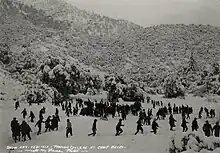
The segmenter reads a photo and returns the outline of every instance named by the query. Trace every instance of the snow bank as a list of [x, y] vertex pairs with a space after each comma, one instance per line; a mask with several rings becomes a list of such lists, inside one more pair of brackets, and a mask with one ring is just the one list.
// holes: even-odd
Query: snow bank
[[210, 137], [206, 137], [202, 131], [199, 131], [195, 132], [188, 132], [181, 135], [179, 133], [172, 136], [169, 145], [169, 152], [171, 153], [182, 152], [186, 153], [203, 152], [210, 152], [208, 151], [218, 152], [220, 149], [220, 138], [212, 136]]

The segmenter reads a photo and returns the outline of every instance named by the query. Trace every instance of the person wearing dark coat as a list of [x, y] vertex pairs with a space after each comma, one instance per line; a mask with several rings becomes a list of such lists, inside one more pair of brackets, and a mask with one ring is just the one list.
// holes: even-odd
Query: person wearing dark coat
[[44, 109], [41, 109], [39, 113], [39, 119], [42, 120], [43, 120]]
[[219, 137], [220, 129], [219, 122], [216, 122], [216, 126], [215, 124], [213, 128], [214, 135], [215, 137]]
[[122, 131], [121, 126], [125, 126], [122, 124], [122, 119], [119, 119], [119, 121], [117, 125], [116, 126], [116, 132], [115, 136], [119, 136], [122, 132], [123, 134], [123, 129]]
[[32, 131], [29, 125], [24, 121], [23, 121], [21, 125], [22, 141], [26, 141], [26, 137], [27, 135], [30, 141], [31, 139], [30, 132], [32, 132]]
[[126, 116], [127, 116], [124, 109], [122, 110], [121, 111], [122, 120], [126, 120]]
[[97, 119], [94, 119], [93, 125], [92, 128], [92, 133], [88, 134], [88, 136], [92, 136], [91, 135], [95, 136], [96, 134], [97, 128], [96, 127]]
[[205, 109], [204, 109], [206, 113], [206, 117], [209, 118], [209, 111], [205, 106]]
[[29, 119], [30, 118], [31, 118], [31, 122], [34, 122], [35, 115], [34, 114], [31, 110], [30, 113]]
[[173, 108], [169, 107], [168, 106], [169, 114], [172, 114], [172, 109]]
[[173, 117], [172, 113], [169, 118], [169, 120], [170, 130], [173, 131], [173, 127], [175, 127], [175, 123], [176, 121]]
[[51, 130], [55, 131], [54, 130], [56, 125], [56, 119], [54, 114], [53, 117], [51, 120]]
[[11, 122], [11, 125], [10, 123], [12, 133], [12, 137], [16, 140], [15, 138], [16, 134], [15, 136], [16, 131], [16, 127], [17, 121], [15, 116]]
[[45, 131], [46, 133], [48, 129], [49, 131], [50, 133], [51, 126], [50, 122], [51, 124], [51, 116], [48, 116], [48, 117], [45, 122]]
[[65, 109], [65, 106], [63, 102], [61, 105], [62, 107], [62, 111], [66, 110]]
[[146, 125], [150, 125], [149, 126], [151, 125], [151, 115], [149, 113], [146, 118]]
[[23, 116], [23, 118], [24, 120], [27, 114], [26, 108], [24, 108], [24, 109], [21, 113]]
[[205, 136], [210, 137], [213, 132], [211, 124], [210, 125], [208, 121], [207, 120], [203, 127], [203, 130], [205, 134]]
[[210, 111], [210, 117], [213, 118], [215, 117], [215, 111], [216, 110], [212, 109]]
[[199, 119], [201, 119], [202, 118], [203, 108], [204, 107], [201, 107], [199, 113]]
[[15, 104], [15, 110], [19, 109], [17, 108], [20, 107], [19, 101], [16, 101]]
[[37, 135], [41, 134], [42, 124], [43, 123], [45, 122], [41, 119], [40, 120], [39, 119], [35, 125], [35, 127], [38, 126], [38, 130]]
[[154, 134], [158, 133], [157, 132], [157, 130], [159, 126], [157, 122], [156, 123], [156, 119], [154, 119], [152, 123], [152, 129]]
[[144, 108], [142, 114], [143, 119], [141, 120], [143, 120], [143, 124], [146, 124], [147, 119], [146, 121], [147, 116]]
[[68, 118], [70, 116], [70, 114], [69, 116], [70, 112], [69, 107], [66, 107], [66, 111], [65, 112]]
[[17, 120], [16, 129], [16, 134], [14, 134], [18, 137], [18, 141], [20, 141], [21, 133], [21, 126], [18, 122]]
[[11, 120], [11, 125], [12, 137], [15, 141], [16, 142], [18, 136], [18, 138], [19, 142], [20, 140], [20, 126], [18, 122], [15, 117], [14, 117], [12, 121]]
[[185, 116], [182, 120], [182, 124], [181, 125], [183, 129], [183, 132], [187, 132], [188, 129], [187, 124], [188, 123], [190, 122], [187, 122]]
[[69, 119], [67, 119], [67, 123], [66, 132], [66, 137], [68, 138], [69, 133], [72, 137], [72, 125]]
[[57, 131], [58, 129], [58, 124], [60, 121], [59, 115], [55, 115], [55, 127]]
[[56, 110], [55, 115], [59, 115], [59, 111], [57, 107]]
[[194, 118], [193, 122], [192, 120], [192, 131], [196, 130], [197, 131], [199, 127], [198, 125], [197, 118]]
[[135, 134], [135, 135], [141, 130], [142, 135], [143, 133], [142, 122], [142, 118], [139, 118], [138, 122], [137, 120], [137, 130]]

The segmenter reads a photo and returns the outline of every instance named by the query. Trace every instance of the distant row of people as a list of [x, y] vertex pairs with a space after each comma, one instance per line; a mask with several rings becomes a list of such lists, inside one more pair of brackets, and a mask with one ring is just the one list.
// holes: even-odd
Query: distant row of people
[[[136, 102], [132, 105], [120, 105], [115, 103], [103, 102], [102, 100], [98, 103], [97, 101], [94, 103], [89, 100], [83, 103], [83, 99], [77, 99], [77, 103], [73, 107], [71, 102], [61, 103], [61, 109], [66, 112], [67, 118], [70, 114], [77, 115], [80, 107], [81, 109], [80, 115], [85, 115], [104, 118], [108, 119], [107, 118], [110, 113], [114, 119], [116, 111], [121, 118], [116, 126], [116, 132], [115, 136], [119, 136], [123, 132], [122, 128], [123, 124], [122, 121], [127, 119], [126, 116], [130, 113], [137, 117], [139, 111], [139, 118], [137, 122], [137, 131], [133, 134], [137, 135], [140, 131], [143, 135], [143, 125], [151, 125], [152, 131], [156, 135], [159, 127], [157, 120], [164, 119], [169, 115], [169, 120], [170, 130], [173, 131], [173, 128], [176, 127], [175, 122], [178, 122], [174, 119], [173, 114], [182, 114], [182, 120], [181, 127], [183, 128], [183, 132], [187, 132], [188, 128], [187, 124], [190, 123], [185, 119], [190, 119], [190, 115], [193, 111], [192, 107], [186, 106], [177, 106], [174, 104], [173, 108], [169, 102], [168, 106], [164, 106], [163, 101], [155, 101], [151, 100], [152, 107], [154, 110], [157, 105], [159, 108], [155, 115], [156, 117], [151, 124], [151, 120], [153, 117], [153, 110], [149, 107], [146, 114], [145, 109], [141, 109], [142, 107], [140, 102]], [[45, 132], [53, 130], [58, 130], [58, 122], [60, 122], [59, 113], [58, 107], [57, 109], [56, 107], [55, 114], [51, 120], [51, 115], [44, 121], [43, 113], [44, 115], [47, 108], [43, 107], [39, 112], [39, 120], [35, 123], [35, 128], [37, 125], [38, 129], [37, 135], [41, 134], [42, 124], [45, 123]], [[20, 133], [22, 133], [22, 140], [25, 141], [27, 135], [30, 140], [31, 138], [30, 136], [31, 128], [24, 120], [20, 126], [18, 122], [15, 117], [11, 123], [12, 131], [14, 140], [20, 140]], [[210, 136], [214, 132], [215, 137], [219, 137], [219, 133], [220, 129], [218, 121], [214, 127], [212, 127], [207, 120], [203, 127], [203, 130], [206, 136]], [[67, 119], [66, 133], [66, 137], [73, 135], [72, 130], [72, 124], [69, 119]], [[88, 136], [95, 136], [97, 131], [96, 123], [97, 125], [97, 119], [94, 120], [92, 127], [92, 133], [89, 133]], [[207, 117], [215, 118], [215, 110], [211, 108], [210, 113], [206, 107], [205, 110]], [[196, 117], [192, 122], [192, 131], [197, 131], [199, 127], [197, 121]], [[29, 118], [31, 118], [31, 122], [34, 122], [35, 116], [31, 110]], [[25, 119], [27, 115], [26, 108], [22, 112], [23, 119]], [[203, 112], [202, 106], [199, 112], [199, 117], [200, 119]], [[19, 102], [15, 102], [15, 111], [19, 106]], [[150, 102], [150, 100], [148, 97], [147, 101]], [[60, 106], [59, 104], [55, 106]]]

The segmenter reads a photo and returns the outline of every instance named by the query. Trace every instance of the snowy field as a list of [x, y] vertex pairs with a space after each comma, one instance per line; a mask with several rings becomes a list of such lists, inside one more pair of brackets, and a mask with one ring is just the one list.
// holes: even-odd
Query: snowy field
[[[4, 97], [5, 101], [1, 101], [1, 124], [1, 153], [6, 152], [6, 146], [51, 146], [55, 145], [62, 146], [94, 146], [124, 146], [119, 149], [103, 149], [99, 148], [98, 150], [89, 150], [89, 152], [106, 152], [111, 153], [120, 152], [135, 153], [166, 153], [169, 146], [169, 141], [171, 136], [175, 133], [181, 136], [182, 130], [181, 126], [180, 128], [181, 116], [179, 115], [173, 115], [178, 120], [176, 128], [174, 132], [169, 132], [168, 117], [163, 121], [158, 121], [159, 125], [159, 130], [157, 135], [150, 133], [152, 127], [144, 126], [144, 135], [140, 134], [135, 136], [134, 134], [136, 130], [136, 122], [138, 119], [138, 117], [130, 115], [127, 116], [127, 120], [124, 121], [125, 127], [123, 127], [124, 132], [121, 136], [115, 137], [115, 127], [118, 121], [119, 117], [113, 119], [109, 116], [109, 121], [99, 120], [97, 126], [98, 129], [97, 136], [93, 137], [88, 137], [87, 134], [91, 132], [91, 128], [94, 118], [90, 117], [76, 116], [70, 116], [69, 118], [72, 123], [73, 129], [73, 136], [69, 138], [65, 137], [66, 120], [67, 118], [63, 111], [59, 108], [61, 122], [60, 122], [58, 131], [44, 133], [44, 125], [42, 130], [42, 134], [38, 136], [36, 135], [37, 129], [34, 125], [38, 119], [39, 114], [39, 110], [44, 106], [46, 107], [46, 113], [44, 116], [44, 118], [55, 113], [55, 107], [48, 103], [45, 103], [38, 106], [37, 105], [33, 105], [29, 107], [27, 104], [21, 102], [20, 107], [17, 111], [14, 111], [14, 105], [13, 98], [19, 95], [22, 90], [21, 85], [16, 82], [6, 79], [1, 76], [1, 80], [5, 81], [5, 85], [1, 84], [1, 92], [7, 93], [1, 97]], [[25, 108], [27, 108], [28, 116], [31, 109], [36, 116], [35, 123], [31, 123], [30, 120], [27, 120], [33, 131], [31, 135], [32, 139], [25, 142], [14, 143], [11, 137], [10, 124], [11, 120], [15, 115], [20, 123], [23, 119], [22, 118], [21, 111]], [[184, 104], [188, 104], [193, 107], [195, 113], [191, 115], [190, 124], [194, 117], [198, 117], [198, 111], [201, 106], [205, 106], [210, 109], [211, 108], [215, 108], [217, 113], [217, 119], [219, 115], [218, 112], [220, 112], [220, 108], [218, 103], [207, 102], [205, 99], [200, 98], [196, 98], [189, 95], [186, 99], [172, 99], [170, 100], [164, 99], [160, 96], [151, 96], [152, 99], [157, 100], [162, 100], [166, 106], [169, 101], [172, 105], [175, 102], [177, 106]], [[145, 109], [152, 108], [152, 105], [144, 103], [143, 106]], [[204, 116], [203, 118], [199, 123], [200, 129], [206, 119], [205, 120]], [[19, 151], [11, 150], [11, 153], [16, 153]], [[154, 116], [158, 107], [153, 111]], [[191, 128], [189, 124], [189, 131], [191, 131]], [[210, 120], [211, 124], [215, 121]], [[97, 98], [101, 98], [98, 95]]]
[[79, 8], [85, 9], [96, 13], [115, 18], [128, 20], [140, 25], [147, 27], [152, 25], [163, 24], [182, 24], [180, 23], [189, 24], [207, 24], [220, 26], [220, 17], [219, 19], [220, 12], [220, 4], [219, 0], [64, 0]]

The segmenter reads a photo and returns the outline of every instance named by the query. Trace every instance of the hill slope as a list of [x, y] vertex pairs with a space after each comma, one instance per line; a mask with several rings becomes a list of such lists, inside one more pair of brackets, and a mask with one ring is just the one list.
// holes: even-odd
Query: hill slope
[[[206, 68], [211, 72], [210, 65], [215, 62], [219, 62], [220, 46], [220, 28], [218, 27], [199, 25], [164, 25], [154, 26], [147, 28], [143, 28], [137, 25], [124, 21], [112, 19], [80, 10], [69, 5], [61, 0], [50, 0], [46, 1], [40, 0], [36, 1], [32, 0], [26, 0], [12, 1], [0, 0], [8, 5], [5, 10], [10, 10], [7, 17], [1, 21], [1, 40], [7, 44], [11, 51], [14, 63], [17, 67], [16, 61], [22, 62], [18, 57], [23, 53], [27, 59], [31, 56], [36, 60], [45, 61], [45, 54], [56, 56], [71, 56], [83, 63], [103, 71], [110, 73], [115, 73], [128, 81], [137, 81], [150, 87], [161, 88], [166, 77], [170, 74], [183, 76], [183, 72], [179, 73], [182, 69], [188, 67], [192, 53], [198, 67], [196, 75], [201, 75]], [[186, 80], [192, 76], [184, 76]], [[37, 62], [37, 67], [42, 62]], [[194, 80], [190, 84], [196, 81]]]

